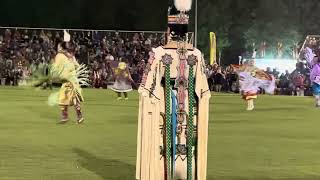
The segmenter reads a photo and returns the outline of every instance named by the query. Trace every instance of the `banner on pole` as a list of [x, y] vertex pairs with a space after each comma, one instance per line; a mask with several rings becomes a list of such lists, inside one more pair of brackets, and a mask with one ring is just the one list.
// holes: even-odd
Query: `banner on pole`
[[210, 32], [210, 65], [214, 65], [212, 64], [216, 63], [216, 52], [217, 54], [216, 49], [216, 36], [214, 32]]

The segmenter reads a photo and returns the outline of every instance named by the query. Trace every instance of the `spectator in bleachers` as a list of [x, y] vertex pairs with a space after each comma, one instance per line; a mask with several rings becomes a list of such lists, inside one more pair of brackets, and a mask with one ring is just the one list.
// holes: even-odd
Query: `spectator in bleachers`
[[223, 86], [225, 80], [225, 76], [224, 75], [221, 68], [218, 68], [217, 72], [213, 75], [215, 90], [217, 92], [221, 92], [221, 90]]
[[233, 67], [229, 66], [229, 68], [227, 72], [226, 79], [226, 80], [228, 84], [228, 91], [231, 92], [236, 92], [237, 90], [237, 86], [238, 76], [236, 72], [235, 72]]
[[272, 74], [277, 80], [279, 78], [279, 74], [281, 74], [275, 69], [273, 69]]
[[213, 68], [211, 65], [207, 65], [206, 70], [206, 74], [209, 87], [209, 88], [212, 92], [214, 89], [214, 81], [213, 77], [214, 73]]
[[280, 94], [283, 95], [288, 95], [289, 91], [289, 85], [290, 81], [289, 80], [289, 76], [285, 76], [287, 75], [283, 73], [280, 76], [279, 80], [279, 84], [278, 88], [280, 89]]

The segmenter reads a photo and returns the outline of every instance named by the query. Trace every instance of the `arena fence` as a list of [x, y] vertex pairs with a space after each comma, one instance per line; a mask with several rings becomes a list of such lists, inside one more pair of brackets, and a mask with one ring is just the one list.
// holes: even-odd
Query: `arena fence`
[[[92, 35], [97, 34], [95, 33], [109, 34], [107, 33], [116, 34], [116, 33], [120, 34], [125, 37], [131, 37], [133, 34], [138, 33], [142, 33], [147, 36], [152, 34], [157, 36], [159, 35], [164, 37], [166, 32], [162, 31], [140, 31], [120, 30], [107, 30], [87, 29], [71, 29], [51, 28], [42, 28], [22, 27], [6, 27], [0, 26], [0, 32], [4, 32], [6, 29], [15, 30], [30, 30], [38, 32], [43, 30], [44, 31], [53, 31], [58, 32], [62, 34], [64, 29], [65, 30], [66, 30], [71, 34], [74, 32], [86, 32], [91, 34]], [[189, 32], [187, 38], [188, 36], [188, 42], [192, 44], [194, 44], [194, 32]]]

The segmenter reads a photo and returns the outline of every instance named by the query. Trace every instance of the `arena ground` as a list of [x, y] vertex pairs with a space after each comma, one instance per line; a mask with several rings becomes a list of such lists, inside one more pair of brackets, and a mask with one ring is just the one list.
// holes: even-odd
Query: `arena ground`
[[[90, 89], [83, 90], [86, 100], [84, 106], [85, 124], [77, 125], [74, 120], [64, 125], [57, 124], [60, 117], [58, 108], [46, 106], [46, 100], [50, 91], [20, 88], [6, 87], [0, 89], [0, 180], [133, 180], [135, 175], [136, 137], [138, 105], [138, 97], [136, 92], [131, 93], [129, 101], [117, 101], [114, 93], [108, 90]], [[208, 158], [208, 180], [256, 180], [277, 179], [281, 180], [320, 179], [320, 131], [320, 109], [314, 108], [313, 99], [309, 97], [263, 96], [258, 99], [255, 111], [246, 113], [244, 104], [239, 95], [229, 94], [213, 94], [211, 101]], [[72, 119], [75, 116], [72, 110]]]

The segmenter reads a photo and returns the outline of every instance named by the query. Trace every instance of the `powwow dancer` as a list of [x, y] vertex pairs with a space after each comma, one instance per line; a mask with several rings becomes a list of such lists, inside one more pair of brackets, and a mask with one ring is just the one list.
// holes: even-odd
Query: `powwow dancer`
[[70, 51], [70, 43], [69, 45], [70, 38], [70, 34], [64, 31], [64, 42], [60, 44], [58, 48], [58, 52], [50, 68], [48, 76], [38, 75], [32, 79], [31, 85], [38, 86], [45, 82], [51, 81], [55, 83], [62, 83], [60, 90], [51, 94], [48, 99], [48, 103], [50, 106], [59, 105], [61, 109], [62, 116], [61, 123], [65, 123], [69, 120], [68, 111], [68, 106], [74, 106], [77, 116], [77, 123], [79, 124], [84, 121], [81, 108], [81, 102], [85, 99], [83, 99], [81, 86], [88, 86], [89, 71], [87, 69], [84, 65], [80, 65]]
[[311, 48], [307, 47], [306, 47], [304, 51], [304, 57], [308, 63], [311, 68], [310, 75], [310, 79], [312, 83], [312, 88], [316, 103], [316, 107], [320, 107], [320, 57], [319, 59], [320, 51], [318, 50], [317, 49], [316, 54], [314, 54]]
[[275, 81], [274, 77], [261, 70], [256, 67], [255, 66], [255, 61], [252, 59], [248, 61], [243, 65], [232, 65], [233, 68], [238, 72], [239, 76], [240, 91], [244, 100], [247, 102], [247, 110], [251, 112], [254, 108], [254, 99], [257, 99], [257, 96], [260, 89], [266, 90], [264, 91], [269, 94], [274, 94], [275, 88]]
[[118, 96], [118, 100], [120, 100], [122, 99], [121, 94], [122, 92], [124, 94], [125, 100], [128, 100], [128, 95], [127, 93], [133, 90], [132, 87], [131, 83], [133, 83], [133, 79], [132, 79], [128, 68], [126, 64], [127, 63], [121, 62], [117, 65], [119, 66], [114, 70], [115, 81], [114, 84], [110, 89], [116, 92]]
[[187, 40], [188, 24], [189, 16], [185, 13], [191, 9], [191, 0], [177, 0], [174, 7], [169, 10], [168, 25], [169, 23], [168, 36], [168, 41], [165, 46], [161, 46], [153, 49], [149, 54], [149, 59], [139, 89], [139, 108], [136, 179], [141, 180], [171, 180], [175, 179], [198, 180], [206, 180], [207, 168], [207, 153], [208, 131], [209, 107], [209, 100], [211, 96], [207, 81], [205, 63], [201, 51], [193, 47]]

